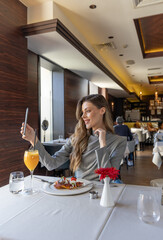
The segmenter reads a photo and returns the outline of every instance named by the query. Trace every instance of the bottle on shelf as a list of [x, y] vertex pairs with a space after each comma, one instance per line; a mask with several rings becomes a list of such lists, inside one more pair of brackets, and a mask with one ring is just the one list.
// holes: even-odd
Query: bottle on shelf
[[130, 114], [128, 114], [127, 121], [130, 122], [131, 120]]

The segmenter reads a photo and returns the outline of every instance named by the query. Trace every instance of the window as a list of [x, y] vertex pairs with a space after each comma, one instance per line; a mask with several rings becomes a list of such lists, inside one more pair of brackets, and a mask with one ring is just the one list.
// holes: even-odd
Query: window
[[41, 142], [48, 142], [53, 140], [54, 139], [58, 139], [59, 135], [62, 135], [64, 138], [64, 70], [59, 66], [42, 58], [40, 58], [40, 136]]
[[40, 88], [41, 96], [41, 109], [40, 120], [41, 138], [41, 142], [45, 142], [53, 140], [53, 133], [52, 114], [52, 71], [45, 68], [41, 66]]

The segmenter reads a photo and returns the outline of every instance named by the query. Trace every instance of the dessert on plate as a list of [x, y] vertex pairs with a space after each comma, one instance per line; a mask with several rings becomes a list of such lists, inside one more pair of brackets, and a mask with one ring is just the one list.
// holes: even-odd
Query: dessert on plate
[[78, 180], [74, 177], [73, 176], [70, 180], [66, 178], [63, 176], [63, 177], [54, 183], [54, 187], [57, 189], [68, 189], [70, 190], [80, 188], [82, 185], [83, 187], [83, 182], [77, 181]]

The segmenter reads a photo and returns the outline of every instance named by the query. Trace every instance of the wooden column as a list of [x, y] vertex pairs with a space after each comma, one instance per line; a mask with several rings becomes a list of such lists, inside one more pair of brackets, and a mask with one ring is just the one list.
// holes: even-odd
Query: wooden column
[[[37, 113], [37, 79], [33, 78], [31, 70], [34, 66], [30, 60], [31, 66], [28, 82], [28, 78], [27, 68], [28, 58], [27, 41], [21, 31], [21, 27], [27, 23], [27, 9], [23, 4], [16, 0], [1, 0], [0, 3], [0, 74], [0, 143], [0, 186], [8, 183], [9, 177], [9, 173], [12, 171], [20, 170], [26, 173], [29, 172], [24, 165], [23, 158], [24, 150], [28, 148], [29, 144], [21, 138], [20, 130], [21, 124], [24, 120], [25, 110], [28, 105], [30, 108], [29, 117], [29, 121], [37, 123], [38, 116]], [[35, 127], [39, 125], [35, 124]]]

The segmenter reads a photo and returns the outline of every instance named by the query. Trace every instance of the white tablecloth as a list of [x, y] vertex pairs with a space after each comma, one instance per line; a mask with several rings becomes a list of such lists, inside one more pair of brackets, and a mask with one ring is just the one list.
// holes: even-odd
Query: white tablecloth
[[163, 236], [163, 206], [161, 206], [161, 217], [159, 222], [154, 224], [144, 224], [146, 223], [140, 221], [137, 214], [137, 200], [140, 190], [150, 188], [150, 187], [139, 186], [127, 185], [121, 195], [116, 205], [99, 238], [99, 240], [108, 240], [106, 239], [117, 240], [121, 239], [124, 240], [154, 240], [152, 239], [162, 240]]
[[[54, 239], [63, 240], [76, 239], [81, 240], [86, 239], [93, 240], [98, 238], [106, 223], [113, 209], [114, 208], [105, 208], [100, 206], [100, 197], [98, 199], [90, 199], [88, 192], [80, 195], [70, 196], [57, 196], [51, 195], [41, 192], [38, 194], [31, 196], [14, 195], [9, 192], [8, 185], [0, 189], [0, 239], [11, 240], [48, 240]], [[124, 184], [113, 187], [111, 189], [114, 201], [116, 202], [125, 186]], [[102, 191], [103, 185], [97, 181], [94, 190], [98, 191], [100, 196]], [[34, 185], [40, 187], [42, 183], [36, 180]], [[26, 178], [27, 183], [30, 178]], [[44, 177], [50, 179], [50, 177]]]
[[162, 164], [163, 150], [163, 142], [156, 142], [154, 147], [153, 150], [153, 157], [152, 162], [159, 168], [160, 168]]
[[69, 140], [67, 139], [68, 140], [64, 139], [57, 139], [50, 141], [41, 143], [44, 145], [53, 146], [54, 146], [58, 144], [63, 145]]
[[[99, 191], [99, 199], [90, 199], [88, 192], [80, 195], [70, 196], [59, 196], [49, 195], [42, 192], [32, 196], [28, 196], [14, 195], [10, 193], [7, 186], [0, 188], [0, 240], [51, 240], [55, 239], [60, 240], [70, 240], [74, 239], [83, 240], [97, 240], [95, 239], [106, 240], [110, 239], [115, 240], [123, 239], [126, 240], [142, 240], [146, 239], [151, 240], [156, 239], [161, 240], [163, 235], [163, 206], [161, 206], [161, 218], [159, 222], [155, 224], [146, 224], [140, 221], [138, 218], [136, 210], [136, 203], [139, 191], [147, 187], [119, 184], [118, 187], [112, 187], [111, 190], [113, 198], [116, 203], [114, 208], [106, 208], [100, 206], [100, 198], [103, 186], [100, 182], [96, 182], [95, 188], [93, 189]], [[35, 180], [35, 186], [40, 187], [42, 183]], [[50, 180], [50, 177], [44, 177]], [[26, 181], [30, 180], [26, 177]]]
[[147, 129], [141, 128], [143, 133], [144, 135], [145, 133], [145, 138], [146, 140], [151, 137], [151, 135], [149, 131]]
[[141, 148], [140, 144], [145, 142], [147, 136], [147, 132], [142, 128], [131, 128], [132, 135], [133, 134], [137, 134], [139, 142], [137, 145], [137, 150], [141, 150]]

